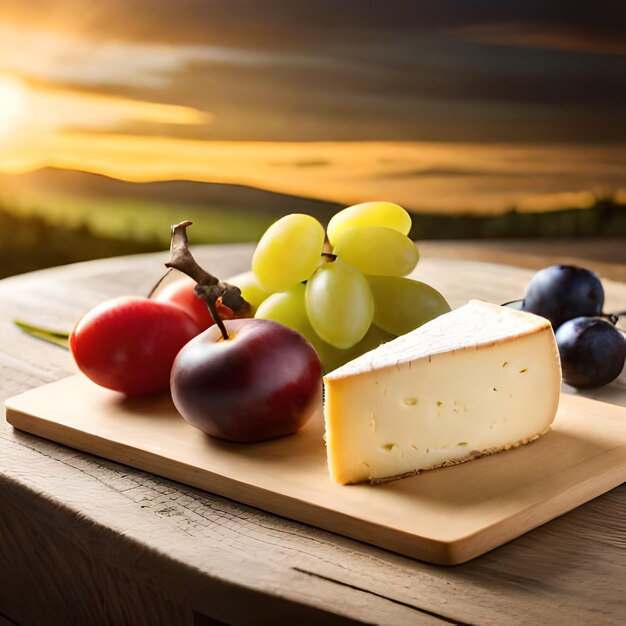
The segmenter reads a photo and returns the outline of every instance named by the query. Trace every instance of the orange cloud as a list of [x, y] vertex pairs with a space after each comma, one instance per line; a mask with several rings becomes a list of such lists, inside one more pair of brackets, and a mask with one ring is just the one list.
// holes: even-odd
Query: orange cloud
[[89, 171], [131, 181], [146, 181], [178, 179], [246, 185], [289, 194], [336, 201], [345, 205], [375, 199], [395, 201], [415, 211], [446, 213], [499, 213], [515, 207], [529, 211], [588, 206], [596, 195], [616, 193], [626, 179], [626, 146], [539, 146], [503, 144], [490, 145], [404, 142], [284, 142], [194, 141], [167, 138], [65, 132], [57, 135], [33, 136], [0, 153], [0, 171], [16, 173], [46, 166]]

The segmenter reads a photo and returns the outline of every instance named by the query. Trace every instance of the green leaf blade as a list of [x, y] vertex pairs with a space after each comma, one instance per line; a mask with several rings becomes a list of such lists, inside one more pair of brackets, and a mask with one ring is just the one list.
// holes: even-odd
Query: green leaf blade
[[70, 333], [66, 331], [55, 330], [41, 327], [29, 324], [21, 320], [15, 319], [14, 324], [19, 328], [32, 336], [67, 349], [69, 349], [69, 337]]

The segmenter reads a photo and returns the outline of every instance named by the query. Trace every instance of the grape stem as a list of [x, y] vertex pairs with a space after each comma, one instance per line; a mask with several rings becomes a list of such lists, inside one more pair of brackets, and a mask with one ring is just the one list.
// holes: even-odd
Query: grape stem
[[160, 286], [173, 270], [173, 268], [168, 268], [156, 282], [152, 287], [148, 293], [147, 298], [152, 298], [155, 294]]
[[620, 317], [626, 315], [626, 311], [619, 311], [621, 312], [609, 313], [602, 313], [598, 316], [605, 319], [615, 326], [616, 326], [618, 322]]
[[189, 250], [186, 228], [193, 223], [187, 220], [171, 227], [170, 259], [164, 266], [178, 270], [190, 277], [197, 283], [194, 290], [197, 297], [204, 299], [211, 314], [225, 341], [229, 339], [228, 333], [218, 311], [217, 304], [218, 300], [233, 311], [238, 313], [238, 317], [250, 317], [251, 308], [249, 303], [242, 297], [240, 289], [233, 285], [223, 282], [202, 268], [197, 262]]
[[333, 247], [329, 240], [327, 236], [326, 236], [324, 241], [323, 248], [321, 255], [325, 260], [325, 262], [334, 262], [338, 256], [333, 253]]

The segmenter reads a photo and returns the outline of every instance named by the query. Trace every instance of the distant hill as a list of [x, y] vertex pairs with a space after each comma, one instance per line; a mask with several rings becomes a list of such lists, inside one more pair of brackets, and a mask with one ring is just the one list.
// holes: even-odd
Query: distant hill
[[152, 182], [128, 182], [102, 175], [71, 170], [46, 168], [37, 171], [16, 175], [0, 175], [0, 199], [8, 199], [36, 193], [40, 196], [46, 193], [56, 196], [74, 196], [104, 200], [132, 200], [165, 204], [188, 206], [226, 211], [253, 212], [274, 218], [281, 215], [297, 212], [311, 214], [325, 224], [337, 210], [343, 207], [336, 203], [268, 191], [242, 185], [175, 180]]
[[[170, 225], [188, 218], [195, 223], [189, 233], [192, 244], [256, 241], [270, 224], [280, 216], [296, 212], [312, 214], [325, 224], [342, 207], [334, 203], [270, 192], [244, 186], [183, 181], [140, 183], [126, 182], [104, 176], [68, 170], [45, 169], [16, 176], [0, 175], [0, 276], [58, 264], [116, 255], [167, 249], [169, 242]], [[626, 237], [626, 206], [609, 199], [599, 199], [594, 207], [541, 213], [524, 213], [513, 210], [497, 216], [413, 214], [412, 238], [418, 240], [457, 239], [604, 237]]]

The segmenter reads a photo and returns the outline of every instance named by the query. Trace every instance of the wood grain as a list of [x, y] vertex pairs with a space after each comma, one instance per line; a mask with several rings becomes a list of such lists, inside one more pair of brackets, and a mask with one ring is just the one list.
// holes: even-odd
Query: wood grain
[[[55, 623], [67, 626], [89, 624], [95, 626], [126, 623], [141, 626], [193, 626], [192, 612], [154, 588], [140, 583], [127, 573], [112, 570], [110, 565], [97, 559], [83, 542], [74, 540], [66, 527], [56, 527], [49, 518], [43, 522], [34, 519], [34, 510], [24, 499], [10, 500], [0, 506], [0, 528], [7, 533], [0, 545], [0, 571], [11, 572], [11, 576], [3, 576], [0, 592], [0, 605], [6, 609], [10, 604], [11, 611], [21, 626], [50, 624], [52, 614]], [[27, 548], [18, 552], [11, 547], [18, 543]]]
[[447, 565], [458, 564], [484, 553], [617, 486], [626, 480], [626, 409], [564, 394], [551, 431], [532, 444], [471, 462], [380, 485], [337, 485], [328, 475], [323, 438], [322, 408], [297, 435], [256, 445], [238, 445], [214, 440], [181, 419], [168, 396], [129, 399], [99, 387], [80, 374], [30, 391], [6, 401], [6, 420], [14, 426], [27, 432], [275, 513], [426, 561]]
[[[0, 471], [15, 489], [0, 487], [3, 505], [8, 498], [28, 498], [26, 504], [38, 529], [46, 518], [56, 529], [71, 530], [72, 541], [85, 541], [91, 553], [115, 569], [155, 587], [184, 605], [221, 621], [234, 623], [243, 603], [255, 607], [246, 590], [300, 607], [300, 615], [327, 616], [327, 624], [337, 615], [368, 623], [406, 624], [442, 621], [478, 624], [622, 624], [626, 606], [620, 581], [626, 580], [626, 487], [622, 486], [469, 563], [449, 568], [425, 564], [288, 520], [216, 496], [29, 436], [0, 423]], [[20, 333], [11, 323], [13, 316], [54, 327], [70, 327], [81, 314], [105, 298], [126, 293], [145, 293], [158, 276], [167, 253], [69, 266], [0, 281], [0, 399], [76, 372], [67, 352]], [[443, 290], [457, 306], [473, 296], [502, 302], [520, 296], [533, 271], [513, 267], [472, 262], [469, 250], [463, 262], [424, 256], [417, 270], [418, 277]], [[197, 257], [223, 277], [247, 268], [252, 247], [218, 246], [200, 250]], [[626, 286], [606, 280], [608, 307], [626, 309]], [[621, 395], [622, 383], [599, 389], [590, 396], [611, 402]], [[0, 527], [0, 541], [7, 536]]]

